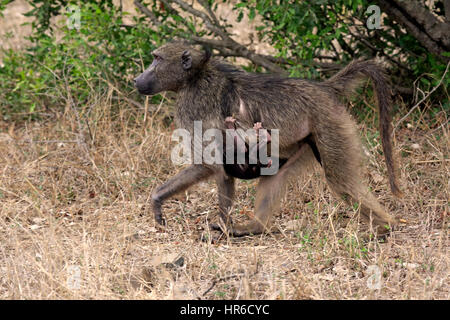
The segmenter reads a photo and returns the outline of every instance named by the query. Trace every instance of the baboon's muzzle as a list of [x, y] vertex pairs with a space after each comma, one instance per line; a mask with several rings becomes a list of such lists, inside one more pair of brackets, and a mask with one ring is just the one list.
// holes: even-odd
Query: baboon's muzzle
[[144, 72], [136, 78], [135, 79], [134, 78], [135, 86], [138, 90], [139, 93], [145, 95], [151, 95], [156, 93], [155, 86], [155, 76], [153, 72]]

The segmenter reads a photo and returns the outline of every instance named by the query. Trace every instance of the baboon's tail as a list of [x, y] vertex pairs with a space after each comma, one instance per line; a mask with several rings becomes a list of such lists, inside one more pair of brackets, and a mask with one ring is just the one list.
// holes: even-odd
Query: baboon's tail
[[372, 60], [367, 61], [357, 60], [351, 63], [337, 74], [324, 82], [324, 84], [332, 88], [335, 93], [340, 96], [347, 96], [353, 93], [356, 88], [360, 85], [362, 80], [368, 77], [372, 80], [378, 106], [379, 110], [379, 127], [389, 180], [391, 189], [394, 195], [398, 197], [402, 197], [402, 193], [399, 187], [397, 176], [398, 172], [392, 149], [392, 141], [391, 137], [392, 133], [391, 117], [390, 113], [392, 103], [388, 85], [388, 80], [381, 66]]

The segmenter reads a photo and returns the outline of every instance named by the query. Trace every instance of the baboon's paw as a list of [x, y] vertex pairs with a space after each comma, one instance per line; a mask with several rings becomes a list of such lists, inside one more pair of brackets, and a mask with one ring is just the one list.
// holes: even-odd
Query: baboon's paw
[[[387, 242], [394, 229], [392, 226], [391, 227], [385, 226], [379, 226], [375, 228], [375, 233], [371, 232], [367, 232], [367, 233], [361, 235], [362, 240], [366, 242], [372, 241], [375, 240], [378, 242], [382, 243]], [[396, 228], [395, 228], [396, 231], [398, 229]]]
[[165, 227], [167, 226], [166, 221], [161, 214], [155, 214], [155, 220], [158, 224], [159, 225]]
[[233, 227], [226, 227], [225, 225], [218, 223], [210, 223], [209, 226], [211, 230], [218, 231], [222, 234], [225, 235], [229, 235], [235, 237], [240, 237], [248, 235], [249, 235], [253, 234], [244, 228], [240, 228], [239, 226]]
[[210, 223], [209, 226], [210, 230], [218, 231], [222, 231], [222, 229], [219, 223]]
[[236, 123], [235, 125], [236, 119], [233, 119], [235, 118], [228, 116], [230, 117], [226, 117], [225, 122], [225, 126], [229, 129], [236, 129]]
[[214, 244], [218, 243], [221, 239], [225, 238], [225, 234], [220, 230], [221, 231], [216, 231], [212, 230], [208, 232], [206, 232], [206, 231], [201, 234], [199, 240], [203, 242]]
[[232, 231], [231, 233], [232, 227], [228, 226], [228, 228], [225, 224], [221, 223], [210, 223], [209, 226], [210, 230], [217, 231], [223, 234], [225, 234], [232, 235]]

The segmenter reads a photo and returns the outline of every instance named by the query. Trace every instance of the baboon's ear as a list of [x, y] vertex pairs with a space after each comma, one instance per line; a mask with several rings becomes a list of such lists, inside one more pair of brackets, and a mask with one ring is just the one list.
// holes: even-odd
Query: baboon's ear
[[192, 58], [191, 53], [187, 50], [185, 50], [182, 54], [181, 58], [182, 66], [184, 70], [188, 70], [191, 69], [192, 65]]

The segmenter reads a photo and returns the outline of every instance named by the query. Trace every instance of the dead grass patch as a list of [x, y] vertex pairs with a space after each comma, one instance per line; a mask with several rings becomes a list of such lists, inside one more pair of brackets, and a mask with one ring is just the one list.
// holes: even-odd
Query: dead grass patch
[[[163, 125], [163, 106], [158, 113], [149, 113], [144, 123], [142, 113], [127, 105], [114, 103], [106, 95], [88, 110], [80, 110], [78, 118], [71, 109], [55, 119], [18, 125], [1, 123], [0, 148], [0, 299], [314, 299], [449, 299], [448, 248], [448, 190], [449, 186], [448, 125], [446, 116], [432, 128], [422, 119], [397, 132], [397, 149], [402, 153], [401, 164], [405, 195], [404, 200], [395, 199], [388, 190], [384, 164], [379, 142], [370, 138], [374, 136], [373, 128], [360, 127], [369, 153], [368, 166], [370, 184], [379, 199], [395, 216], [405, 218], [409, 223], [392, 234], [385, 242], [364, 239], [367, 227], [359, 223], [352, 209], [332, 197], [318, 170], [291, 186], [275, 223], [282, 233], [235, 239], [224, 239], [218, 244], [199, 242], [199, 237], [217, 211], [215, 184], [211, 181], [203, 183], [177, 200], [169, 200], [163, 207], [169, 226], [166, 233], [158, 229], [147, 207], [152, 189], [180, 169], [170, 163], [170, 128]], [[255, 192], [255, 182], [239, 181], [234, 218], [241, 220], [249, 219], [245, 214], [252, 211]], [[381, 289], [368, 288], [373, 265], [379, 268]], [[180, 268], [170, 265], [178, 256], [185, 260]]]

